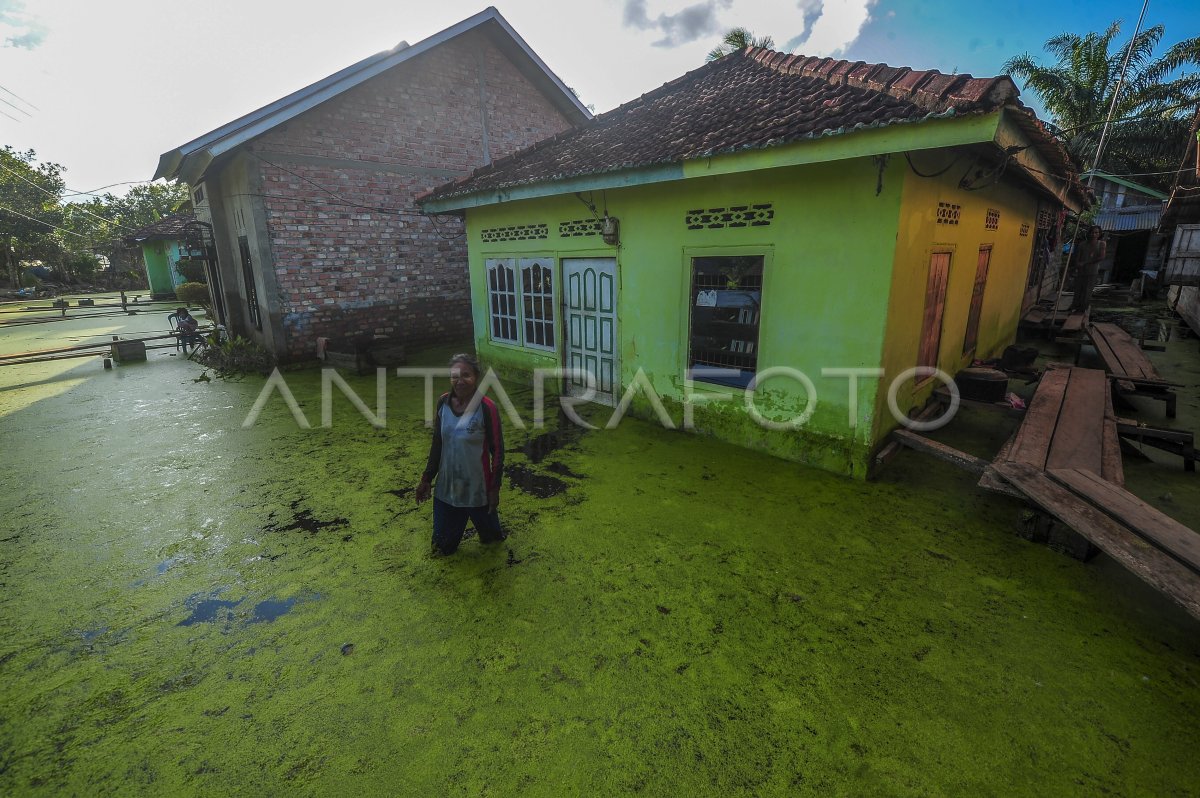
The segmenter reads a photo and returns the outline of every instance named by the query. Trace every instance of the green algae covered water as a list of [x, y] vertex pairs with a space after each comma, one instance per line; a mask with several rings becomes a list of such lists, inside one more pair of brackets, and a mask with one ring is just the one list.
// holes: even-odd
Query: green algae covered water
[[[410, 495], [429, 447], [421, 379], [386, 380], [386, 428], [373, 428], [335, 388], [330, 427], [321, 427], [320, 374], [310, 370], [283, 375], [312, 427], [300, 428], [277, 392], [251, 427], [242, 427], [264, 381], [194, 382], [203, 369], [161, 349], [146, 362], [104, 371], [97, 359], [0, 369], [0, 511], [5, 519], [0, 542], [0, 793], [7, 795], [861, 795], [1186, 795], [1200, 790], [1197, 724], [1200, 696], [1200, 626], [1103, 557], [1085, 565], [1012, 535], [1020, 505], [976, 490], [969, 476], [916, 454], [904, 453], [873, 483], [854, 482], [630, 418], [612, 431], [507, 430], [510, 471], [500, 509], [510, 540], [490, 548], [469, 539], [452, 559], [429, 558], [430, 512]], [[156, 331], [159, 322], [141, 317], [111, 325], [63, 321], [58, 337]], [[1, 332], [2, 352], [48, 346], [26, 328]], [[374, 379], [345, 377], [370, 408], [377, 409]], [[1167, 478], [1185, 484], [1166, 462], [1129, 468]], [[1174, 487], [1171, 502], [1190, 508], [1186, 488]], [[450, 350], [422, 358], [439, 366]]]

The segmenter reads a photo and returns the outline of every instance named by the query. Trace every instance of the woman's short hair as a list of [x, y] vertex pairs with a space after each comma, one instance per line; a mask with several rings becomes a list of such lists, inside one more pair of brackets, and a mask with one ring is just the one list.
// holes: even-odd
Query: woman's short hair
[[482, 370], [479, 360], [474, 356], [467, 353], [460, 353], [453, 355], [448, 364], [451, 368], [456, 364], [464, 364], [470, 367], [474, 373], [476, 377], [481, 376]]

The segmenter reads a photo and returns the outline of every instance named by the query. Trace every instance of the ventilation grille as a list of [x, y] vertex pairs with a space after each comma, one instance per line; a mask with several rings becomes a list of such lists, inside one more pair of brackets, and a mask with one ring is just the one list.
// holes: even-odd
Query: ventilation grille
[[560, 222], [558, 226], [558, 233], [560, 237], [570, 237], [597, 236], [602, 233], [602, 220], [596, 219], [583, 219], [577, 220]]
[[507, 227], [482, 229], [481, 238], [484, 243], [494, 242], [542, 239], [548, 238], [548, 224], [532, 224], [528, 225], [519, 225]]
[[1022, 223], [1020, 227], [1020, 236], [1024, 237], [1028, 237], [1030, 231], [1030, 227], [1029, 223]]
[[1048, 229], [1054, 226], [1054, 213], [1048, 210], [1039, 210], [1037, 217], [1037, 225], [1038, 229]]
[[758, 227], [771, 225], [774, 215], [773, 204], [763, 204], [732, 206], [725, 208], [717, 208], [689, 210], [686, 215], [685, 222], [688, 230]]
[[950, 225], [958, 225], [961, 213], [961, 205], [939, 202], [937, 212], [937, 224]]
[[998, 210], [989, 208], [986, 213], [985, 224], [985, 228], [989, 230], [997, 230], [999, 225], [1000, 213]]

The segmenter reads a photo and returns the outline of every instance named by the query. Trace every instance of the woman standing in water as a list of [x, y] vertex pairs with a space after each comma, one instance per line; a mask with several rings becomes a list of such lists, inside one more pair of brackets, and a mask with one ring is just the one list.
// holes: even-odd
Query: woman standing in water
[[415, 491], [416, 501], [421, 503], [430, 497], [432, 480], [438, 478], [433, 488], [433, 546], [435, 554], [452, 555], [459, 547], [468, 519], [472, 522], [483, 543], [495, 543], [506, 539], [497, 514], [504, 452], [499, 413], [493, 401], [476, 393], [481, 374], [479, 362], [469, 354], [457, 354], [450, 361], [451, 390], [440, 397], [435, 414], [432, 443], [425, 471]]

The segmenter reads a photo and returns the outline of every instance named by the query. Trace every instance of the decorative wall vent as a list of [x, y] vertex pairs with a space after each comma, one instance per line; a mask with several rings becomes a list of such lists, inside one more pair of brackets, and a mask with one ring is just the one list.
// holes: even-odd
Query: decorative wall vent
[[497, 228], [489, 228], [481, 230], [481, 238], [484, 243], [494, 242], [542, 239], [548, 238], [548, 224], [541, 224], [519, 225], [514, 226]]
[[599, 236], [602, 231], [603, 222], [599, 219], [581, 219], [577, 220], [560, 222], [558, 226], [559, 237]]
[[1024, 237], [1028, 237], [1030, 231], [1030, 227], [1029, 223], [1022, 223], [1020, 227], [1020, 236]]
[[936, 224], [951, 225], [958, 225], [961, 213], [961, 205], [939, 202], [937, 212]]
[[688, 230], [736, 228], [767, 226], [771, 224], [774, 216], [773, 204], [761, 204], [704, 209], [688, 210], [685, 221]]
[[1054, 226], [1054, 212], [1044, 209], [1039, 211], [1037, 217], [1037, 229], [1049, 229]]
[[985, 228], [989, 230], [997, 230], [1001, 213], [998, 210], [989, 208], [986, 213], [985, 224]]

